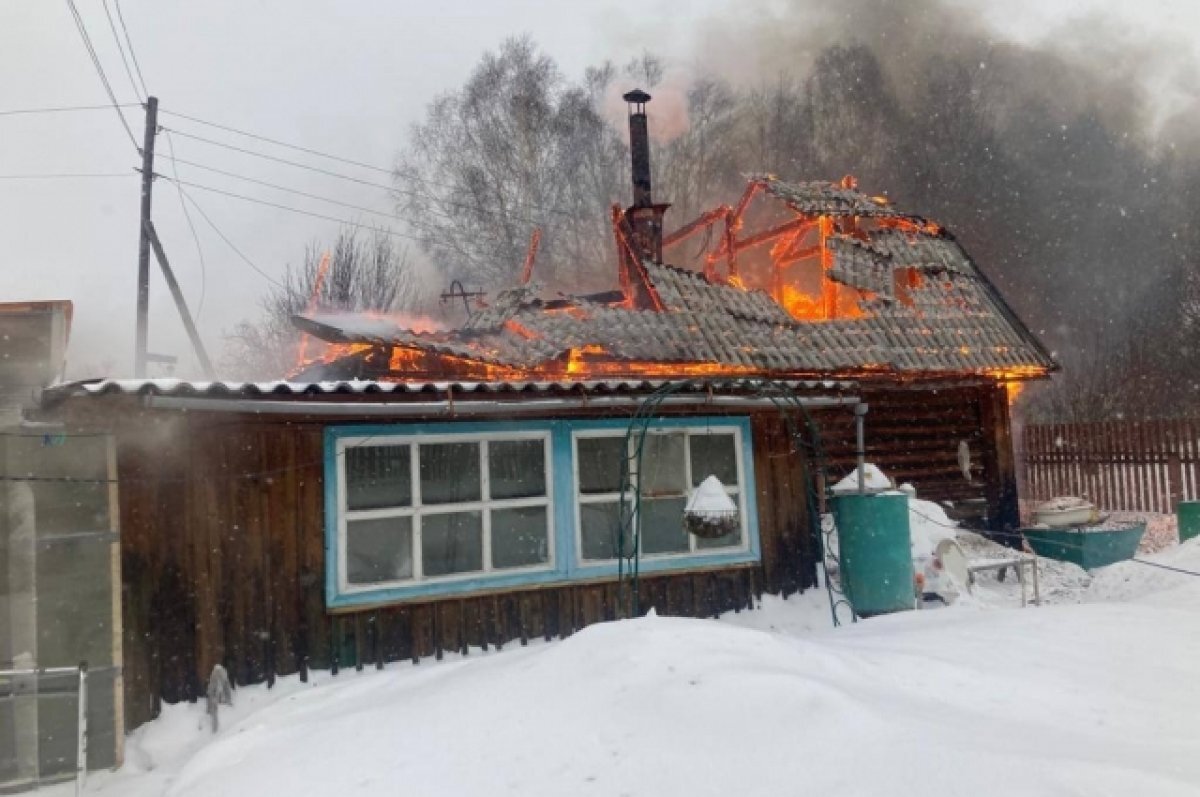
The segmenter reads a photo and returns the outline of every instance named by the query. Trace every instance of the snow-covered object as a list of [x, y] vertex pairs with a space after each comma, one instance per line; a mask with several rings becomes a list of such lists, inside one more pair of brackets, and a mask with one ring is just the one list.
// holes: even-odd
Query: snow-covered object
[[685, 512], [700, 514], [708, 514], [732, 512], [736, 512], [738, 508], [726, 491], [724, 486], [715, 475], [710, 475], [694, 490], [685, 507]]
[[685, 507], [684, 518], [684, 528], [691, 533], [701, 537], [710, 538], [722, 537], [735, 531], [739, 527], [738, 510], [736, 505], [727, 493], [724, 486], [715, 475], [710, 475], [694, 490]]
[[1092, 581], [1083, 597], [1084, 601], [1147, 601], [1170, 605], [1184, 603], [1200, 606], [1200, 579], [1190, 573], [1200, 573], [1200, 538], [1195, 538], [1181, 544], [1142, 558], [1165, 567], [1153, 567], [1134, 561], [1124, 561], [1096, 570]]
[[[863, 468], [865, 492], [876, 492], [893, 489], [894, 485], [891, 479], [886, 476], [877, 466], [871, 463], [865, 463]], [[844, 494], [855, 493], [859, 491], [858, 472], [857, 466], [844, 478], [830, 489], [833, 494]]]
[[939, 542], [945, 539], [956, 539], [958, 530], [955, 522], [949, 519], [942, 508], [934, 502], [912, 498], [908, 500], [911, 543], [914, 563], [932, 556]]
[[[803, 793], [848, 795], [1016, 795], [1121, 794], [1178, 797], [1200, 793], [1200, 757], [1190, 754], [1200, 733], [1200, 691], [1194, 687], [1200, 635], [1185, 631], [1200, 622], [1200, 602], [1096, 604], [1000, 611], [978, 607], [898, 614], [837, 629], [807, 631], [799, 627], [829, 616], [818, 589], [732, 616], [795, 634], [746, 629], [729, 622], [661, 617], [597, 624], [552, 644], [512, 645], [420, 665], [388, 664], [382, 671], [345, 669], [335, 678], [314, 670], [307, 685], [294, 676], [242, 689], [218, 735], [207, 734], [203, 704], [164, 704], [161, 716], [129, 736], [125, 768], [88, 777], [88, 793], [108, 797], [191, 797], [269, 795], [370, 797], [403, 791], [414, 794], [550, 797], [578, 794], [697, 795], [785, 795], [798, 793], [796, 750], [817, 751], [803, 761]], [[71, 783], [47, 788], [47, 797], [68, 797]], [[736, 733], [750, 716], [757, 730]]]
[[1036, 525], [1042, 525], [1054, 528], [1062, 528], [1097, 521], [1099, 516], [1095, 505], [1084, 499], [1076, 497], [1055, 497], [1041, 504], [1033, 511], [1033, 518]]

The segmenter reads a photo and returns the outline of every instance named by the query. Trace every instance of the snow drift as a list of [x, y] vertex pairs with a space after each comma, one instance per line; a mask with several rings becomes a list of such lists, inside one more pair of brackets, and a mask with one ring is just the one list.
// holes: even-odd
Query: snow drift
[[[1200, 789], [1200, 760], [1193, 753], [1200, 737], [1200, 691], [1190, 687], [1200, 655], [1196, 609], [1115, 603], [1012, 611], [915, 611], [797, 638], [703, 620], [652, 618], [595, 625], [562, 642], [429, 665], [345, 675], [306, 688], [290, 680], [279, 690], [281, 697], [244, 717], [161, 780], [118, 775], [96, 784], [102, 792], [126, 795], [569, 795], [875, 794], [1022, 795], [1099, 794], [1194, 795]], [[190, 720], [202, 720], [202, 707], [174, 706], [135, 745], [144, 750], [158, 732], [187, 735]], [[814, 609], [804, 601], [772, 601], [767, 611], [740, 617]], [[193, 739], [206, 740], [202, 721], [190, 725]], [[262, 687], [241, 691], [263, 698]]]

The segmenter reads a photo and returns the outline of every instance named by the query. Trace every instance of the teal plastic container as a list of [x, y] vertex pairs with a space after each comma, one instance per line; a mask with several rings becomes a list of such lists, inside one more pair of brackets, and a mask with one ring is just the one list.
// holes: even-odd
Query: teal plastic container
[[1181, 501], [1177, 507], [1178, 528], [1179, 538], [1181, 543], [1200, 535], [1200, 501]]
[[1040, 556], [1073, 563], [1087, 569], [1099, 568], [1132, 558], [1136, 553], [1146, 528], [1146, 523], [1135, 523], [1119, 529], [1065, 529], [1035, 528], [1023, 529], [1022, 533], [1032, 549]]
[[866, 495], [851, 494], [833, 497], [832, 506], [838, 530], [839, 554], [842, 582], [846, 597], [858, 616], [863, 617], [914, 609], [915, 605], [914, 568], [912, 559], [907, 495]]

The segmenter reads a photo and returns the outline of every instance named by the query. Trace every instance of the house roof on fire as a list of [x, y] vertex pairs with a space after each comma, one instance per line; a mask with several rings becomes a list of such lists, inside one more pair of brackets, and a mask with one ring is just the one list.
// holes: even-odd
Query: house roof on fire
[[[772, 375], [890, 373], [909, 376], [958, 374], [1036, 376], [1057, 368], [1051, 356], [1009, 308], [993, 286], [949, 233], [919, 217], [903, 214], [889, 204], [842, 185], [825, 183], [787, 183], [771, 177], [756, 177], [761, 189], [800, 217], [873, 219], [874, 225], [839, 224], [825, 240], [829, 280], [858, 289], [860, 311], [855, 317], [814, 320], [796, 318], [768, 293], [740, 288], [734, 281], [645, 260], [640, 275], [656, 299], [654, 308], [636, 308], [630, 302], [562, 295], [548, 301], [537, 284], [502, 289], [462, 327], [448, 331], [418, 332], [378, 318], [307, 316], [293, 319], [302, 330], [333, 344], [356, 344], [355, 353], [292, 378], [381, 377], [377, 358], [374, 372], [363, 373], [363, 348], [421, 357], [424, 369], [476, 367], [535, 378], [542, 374], [571, 373], [571, 363], [586, 360], [594, 373], [666, 373], [677, 366], [681, 375], [701, 368], [710, 373]], [[392, 378], [404, 378], [394, 361]]]

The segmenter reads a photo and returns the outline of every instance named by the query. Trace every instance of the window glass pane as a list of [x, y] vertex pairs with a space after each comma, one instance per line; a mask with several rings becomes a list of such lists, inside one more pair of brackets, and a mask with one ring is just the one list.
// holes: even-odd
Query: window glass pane
[[[733, 547], [739, 546], [742, 540], [740, 528], [727, 535], [717, 538], [708, 538], [696, 537], [697, 549], [709, 549]], [[738, 500], [734, 497], [735, 502]]]
[[366, 584], [409, 579], [413, 577], [412, 542], [412, 519], [408, 517], [398, 517], [347, 522], [346, 566], [348, 582], [352, 584]]
[[452, 503], [481, 500], [481, 485], [479, 459], [479, 444], [474, 442], [454, 443], [423, 444], [419, 446], [421, 498], [423, 504]]
[[494, 441], [489, 443], [489, 474], [491, 499], [500, 499], [542, 496], [546, 495], [545, 474], [545, 444], [543, 440]]
[[578, 447], [579, 492], [583, 494], [619, 492], [625, 453], [625, 440], [623, 435], [614, 437], [581, 438], [577, 441]]
[[617, 533], [619, 517], [619, 504], [614, 502], [580, 504], [581, 530], [581, 555], [584, 560], [609, 560], [617, 558]]
[[643, 497], [658, 495], [683, 495], [685, 491], [684, 448], [684, 433], [672, 433], [670, 434], [648, 434], [644, 440], [641, 467], [641, 489]]
[[651, 499], [643, 498], [641, 505], [642, 511], [642, 551], [644, 555], [668, 553], [683, 553], [689, 551], [688, 536], [682, 525], [684, 508], [686, 503], [685, 498]]
[[421, 520], [423, 569], [426, 576], [434, 576], [482, 570], [482, 514], [478, 511], [423, 515]]
[[492, 556], [494, 568], [520, 567], [549, 562], [547, 508], [541, 506], [493, 510], [491, 514]]
[[714, 475], [727, 487], [737, 487], [737, 466], [734, 434], [716, 434], [694, 433], [689, 436], [692, 477], [692, 486], [697, 486], [710, 475]]
[[411, 459], [408, 445], [384, 446], [348, 446], [345, 450], [345, 463], [347, 479], [347, 504], [350, 509], [368, 509], [386, 507], [410, 506], [412, 501], [411, 490]]

